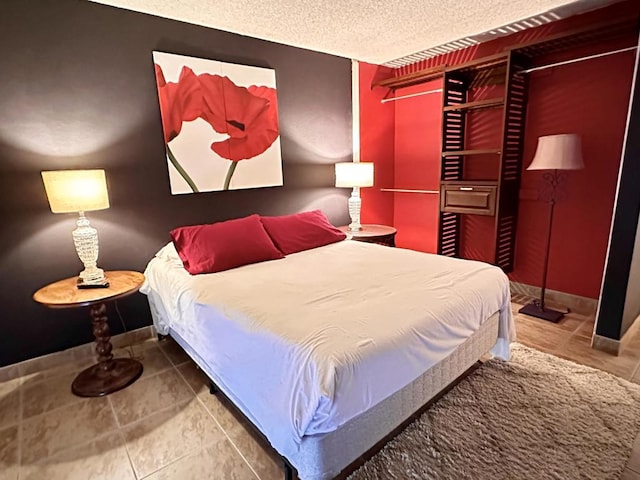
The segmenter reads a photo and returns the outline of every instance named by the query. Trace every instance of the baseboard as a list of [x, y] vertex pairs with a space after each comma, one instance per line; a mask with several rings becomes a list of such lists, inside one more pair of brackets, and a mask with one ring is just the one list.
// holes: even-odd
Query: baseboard
[[[597, 309], [598, 303], [597, 299], [575, 295], [563, 292], [547, 289], [545, 292], [545, 300], [555, 305], [568, 307], [572, 311], [584, 315], [594, 315]], [[541, 292], [541, 288], [521, 283], [510, 281], [511, 294], [522, 295], [535, 298], [540, 298]]]
[[592, 341], [592, 347], [618, 356], [624, 350], [629, 347], [632, 338], [637, 335], [638, 331], [640, 328], [640, 316], [638, 316], [624, 334], [620, 340], [613, 339], [595, 334]]
[[[0, 368], [0, 383], [55, 367], [69, 362], [81, 360], [95, 356], [94, 348], [95, 344], [92, 342], [65, 350], [30, 359]], [[143, 342], [154, 337], [156, 333], [154, 326], [148, 326], [116, 335], [111, 338], [111, 342], [114, 349], [120, 348]]]
[[618, 356], [622, 349], [622, 345], [620, 340], [613, 339], [596, 334], [594, 334], [592, 340], [592, 348], [612, 354]]

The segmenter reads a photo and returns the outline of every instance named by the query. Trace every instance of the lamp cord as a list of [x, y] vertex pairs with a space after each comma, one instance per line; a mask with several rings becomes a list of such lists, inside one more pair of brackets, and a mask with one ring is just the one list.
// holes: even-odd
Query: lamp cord
[[[114, 301], [115, 309], [116, 311], [121, 323], [123, 329], [123, 333], [127, 332], [127, 328], [123, 317], [120, 311], [117, 300]], [[135, 358], [133, 350], [132, 345], [127, 345], [129, 352], [131, 358]]]

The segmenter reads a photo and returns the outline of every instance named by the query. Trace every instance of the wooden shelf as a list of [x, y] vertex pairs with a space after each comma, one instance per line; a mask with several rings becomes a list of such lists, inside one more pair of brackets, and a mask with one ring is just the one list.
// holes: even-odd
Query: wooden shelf
[[486, 154], [501, 154], [501, 150], [498, 148], [494, 149], [485, 149], [469, 150], [447, 151], [442, 152], [442, 157], [455, 156], [481, 155]]
[[446, 68], [445, 72], [470, 72], [477, 73], [483, 70], [505, 66], [509, 57], [509, 52], [503, 52], [497, 54], [473, 60], [462, 64], [450, 66]]
[[613, 39], [628, 39], [630, 46], [637, 45], [638, 27], [638, 13], [585, 26], [536, 39], [521, 44], [510, 46], [509, 50], [532, 57], [566, 52], [570, 53], [572, 48], [590, 45], [599, 45], [605, 40], [609, 41]]
[[504, 105], [504, 97], [494, 98], [482, 100], [460, 104], [447, 106], [443, 108], [443, 111], [460, 111], [477, 110], [481, 109], [490, 108], [500, 107]]
[[393, 77], [372, 83], [372, 87], [384, 87], [392, 89], [397, 89], [427, 82], [438, 79], [443, 77], [446, 65], [443, 65], [435, 67], [429, 68], [405, 75]]

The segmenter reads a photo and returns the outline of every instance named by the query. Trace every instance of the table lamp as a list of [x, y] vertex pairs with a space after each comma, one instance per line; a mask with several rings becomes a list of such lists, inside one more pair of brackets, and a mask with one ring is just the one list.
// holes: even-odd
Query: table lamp
[[541, 299], [537, 299], [521, 308], [518, 312], [556, 323], [563, 318], [564, 313], [545, 307], [545, 296], [551, 235], [553, 222], [554, 207], [562, 193], [562, 189], [566, 181], [566, 173], [560, 171], [583, 169], [584, 165], [581, 150], [581, 144], [580, 137], [575, 134], [559, 134], [547, 136], [539, 137], [537, 148], [534, 158], [527, 170], [552, 170], [543, 174], [543, 185], [540, 191], [540, 199], [549, 202], [549, 212], [546, 235], [546, 241], [543, 265], [543, 274], [541, 290]]
[[349, 227], [349, 231], [357, 231], [362, 229], [360, 222], [361, 201], [360, 194], [360, 187], [372, 187], [374, 183], [374, 164], [370, 162], [350, 162], [335, 164], [336, 187], [343, 187], [354, 188], [348, 202], [348, 207], [351, 220]]
[[77, 288], [93, 288], [108, 287], [103, 270], [97, 267], [97, 262], [99, 250], [97, 230], [91, 226], [89, 221], [85, 215], [85, 211], [93, 211], [109, 208], [109, 201], [105, 174], [105, 170], [63, 170], [59, 171], [45, 171], [41, 172], [48, 200], [53, 213], [79, 213], [79, 217], [76, 223], [77, 227], [72, 233], [73, 239], [78, 256], [84, 265], [84, 269], [79, 275]]

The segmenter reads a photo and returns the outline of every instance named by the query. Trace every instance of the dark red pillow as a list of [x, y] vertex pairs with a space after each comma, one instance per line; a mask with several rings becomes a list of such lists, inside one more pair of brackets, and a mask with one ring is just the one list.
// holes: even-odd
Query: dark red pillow
[[289, 215], [270, 217], [260, 216], [260, 218], [267, 232], [280, 251], [286, 255], [340, 241], [346, 238], [346, 234], [330, 224], [324, 213], [318, 210]]
[[265, 230], [257, 214], [246, 217], [212, 224], [180, 227], [175, 229], [170, 232], [171, 237], [186, 270], [191, 274], [197, 274], [218, 272], [244, 265], [263, 261], [284, 258], [283, 254], [278, 250]]

